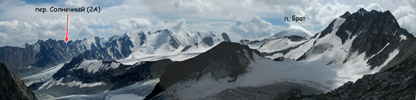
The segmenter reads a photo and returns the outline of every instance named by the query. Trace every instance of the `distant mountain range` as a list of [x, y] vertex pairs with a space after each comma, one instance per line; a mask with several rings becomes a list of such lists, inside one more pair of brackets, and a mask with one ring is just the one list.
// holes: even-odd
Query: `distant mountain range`
[[174, 32], [166, 29], [164, 30], [160, 30], [153, 32], [131, 32], [118, 36], [114, 36], [107, 39], [97, 37], [89, 39], [71, 41], [71, 40], [66, 43], [62, 40], [57, 40], [49, 39], [45, 41], [41, 40], [33, 44], [27, 44], [23, 47], [12, 47], [8, 46], [4, 47], [0, 47], [0, 63], [6, 64], [11, 71], [19, 76], [27, 76], [64, 62], [68, 62], [72, 58], [80, 55], [87, 59], [110, 60], [114, 60], [124, 58], [131, 56], [149, 54], [154, 54], [182, 52], [186, 52], [200, 49], [204, 50], [222, 41], [231, 41], [226, 33], [224, 33], [217, 35], [210, 33], [206, 33], [196, 32], [198, 33]]

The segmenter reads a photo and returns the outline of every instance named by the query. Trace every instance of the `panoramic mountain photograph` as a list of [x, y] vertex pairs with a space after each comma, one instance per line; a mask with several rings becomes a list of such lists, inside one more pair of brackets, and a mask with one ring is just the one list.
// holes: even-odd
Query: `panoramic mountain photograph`
[[160, 0], [0, 0], [0, 62], [0, 100], [416, 100], [416, 0], [337, 0], [333, 1], [325, 0]]

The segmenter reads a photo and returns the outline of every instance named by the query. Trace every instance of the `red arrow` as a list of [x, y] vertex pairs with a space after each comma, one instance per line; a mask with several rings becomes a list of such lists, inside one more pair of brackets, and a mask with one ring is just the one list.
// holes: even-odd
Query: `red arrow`
[[66, 35], [65, 40], [67, 43], [68, 39], [68, 25], [69, 13], [67, 13], [67, 18], [66, 31]]

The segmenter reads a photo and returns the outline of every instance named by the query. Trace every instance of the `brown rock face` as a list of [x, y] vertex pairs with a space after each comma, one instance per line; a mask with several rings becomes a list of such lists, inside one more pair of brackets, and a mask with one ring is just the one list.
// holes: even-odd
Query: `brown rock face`
[[3, 100], [35, 100], [37, 99], [30, 89], [25, 85], [23, 81], [22, 81], [16, 76], [11, 74], [6, 67], [6, 65], [2, 64], [0, 64], [0, 99]]

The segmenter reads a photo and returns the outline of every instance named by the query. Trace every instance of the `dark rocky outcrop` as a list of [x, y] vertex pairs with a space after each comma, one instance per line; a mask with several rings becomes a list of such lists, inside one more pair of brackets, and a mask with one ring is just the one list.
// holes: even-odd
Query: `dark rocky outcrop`
[[36, 98], [35, 96], [30, 89], [26, 86], [24, 82], [20, 80], [17, 76], [11, 74], [6, 67], [6, 65], [1, 63], [0, 64], [0, 99], [3, 100], [36, 100]]
[[[352, 56], [355, 53], [362, 54], [360, 53], [365, 53], [365, 57], [369, 59], [367, 63], [373, 68], [381, 66], [386, 60], [391, 52], [392, 52], [396, 49], [400, 50], [400, 54], [399, 54], [390, 62], [385, 67], [391, 67], [395, 63], [400, 62], [403, 57], [407, 55], [408, 49], [409, 44], [416, 42], [414, 36], [398, 25], [397, 21], [391, 13], [390, 11], [386, 11], [382, 12], [373, 10], [371, 11], [366, 11], [365, 9], [361, 9], [353, 14], [347, 12], [339, 18], [332, 21], [328, 27], [321, 32], [321, 34], [317, 34], [314, 38], [319, 39], [329, 34], [334, 34], [341, 39], [344, 46], [346, 41], [355, 38], [352, 42], [351, 47], [348, 52], [348, 57]], [[324, 51], [320, 49], [326, 49], [324, 45], [318, 45], [314, 44], [317, 45], [313, 47], [308, 51], [315, 52]], [[338, 28], [336, 31], [333, 29], [334, 25], [337, 20], [345, 20]], [[308, 57], [308, 54], [306, 54], [297, 60], [301, 60]], [[346, 60], [342, 62], [345, 62], [349, 59], [344, 59]]]
[[[155, 98], [153, 97], [160, 98], [164, 98], [157, 94], [159, 94], [171, 86], [177, 83], [201, 78], [204, 74], [210, 73], [214, 79], [222, 79], [227, 77], [234, 78], [229, 81], [236, 80], [237, 76], [242, 74], [246, 72], [247, 65], [253, 60], [253, 53], [258, 55], [262, 55], [256, 50], [251, 49], [247, 46], [236, 43], [226, 42], [222, 42], [210, 50], [209, 50], [193, 58], [180, 62], [175, 62], [171, 64], [166, 68], [164, 72], [160, 78], [160, 82], [156, 85], [154, 89], [145, 99]], [[158, 95], [159, 97], [155, 97]]]

